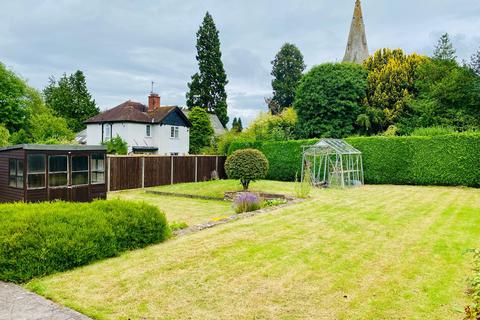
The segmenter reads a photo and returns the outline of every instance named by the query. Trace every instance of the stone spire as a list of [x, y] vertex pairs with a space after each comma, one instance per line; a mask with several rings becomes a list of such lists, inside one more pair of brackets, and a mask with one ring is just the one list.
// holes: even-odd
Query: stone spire
[[365, 29], [362, 12], [360, 0], [356, 0], [352, 23], [351, 24], [350, 32], [343, 62], [352, 62], [360, 64], [367, 59], [369, 55]]

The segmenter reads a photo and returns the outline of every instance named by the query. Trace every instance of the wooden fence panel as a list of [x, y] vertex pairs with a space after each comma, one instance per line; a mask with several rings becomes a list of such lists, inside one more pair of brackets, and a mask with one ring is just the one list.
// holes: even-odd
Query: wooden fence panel
[[206, 181], [212, 179], [212, 172], [216, 169], [219, 179], [226, 179], [225, 169], [224, 171], [225, 156], [108, 156], [109, 162], [109, 190], [114, 191], [164, 185], [169, 184], [202, 181]]
[[110, 187], [110, 191], [124, 190], [127, 189], [142, 188], [142, 157], [109, 157], [110, 169], [110, 177], [109, 181]]
[[213, 171], [216, 171], [216, 162], [217, 157], [215, 156], [204, 156], [200, 157], [197, 157], [197, 180], [198, 182], [211, 180]]
[[171, 184], [171, 165], [172, 157], [168, 156], [161, 156], [157, 157], [144, 157], [144, 187], [160, 186], [163, 185]]
[[173, 157], [173, 183], [178, 183], [195, 182], [195, 168], [196, 162], [195, 157], [184, 156], [186, 157]]

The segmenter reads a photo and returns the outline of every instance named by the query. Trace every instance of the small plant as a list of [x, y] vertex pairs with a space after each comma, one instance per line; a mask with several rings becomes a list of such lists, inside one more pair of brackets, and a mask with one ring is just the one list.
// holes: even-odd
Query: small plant
[[270, 200], [265, 200], [263, 203], [263, 207], [271, 207], [280, 205], [285, 204], [288, 202], [284, 199], [268, 199]]
[[300, 182], [297, 178], [297, 173], [295, 176], [295, 193], [297, 198], [301, 198], [304, 199], [309, 197], [311, 190], [312, 185], [311, 184], [311, 174], [310, 167], [306, 165], [303, 178]]
[[173, 221], [170, 225], [170, 227], [171, 231], [175, 231], [184, 229], [188, 228], [188, 224], [185, 222], [179, 222]]
[[470, 250], [473, 254], [474, 264], [474, 269], [473, 267], [474, 275], [470, 281], [470, 287], [468, 292], [472, 299], [472, 303], [465, 307], [465, 320], [476, 320], [480, 319], [480, 249]]
[[234, 201], [233, 205], [234, 209], [237, 214], [240, 213], [249, 212], [257, 210], [261, 208], [261, 203], [260, 198], [256, 195], [252, 193], [246, 192], [242, 192], [244, 193], [239, 194]]
[[232, 155], [228, 157], [225, 163], [225, 171], [230, 179], [239, 179], [242, 185], [244, 190], [248, 190], [250, 182], [265, 178], [268, 172], [269, 166], [268, 160], [263, 153], [255, 149], [244, 149], [235, 151]]
[[128, 146], [127, 142], [122, 139], [118, 134], [117, 136], [103, 143], [107, 148], [107, 153], [109, 154], [126, 155], [128, 152]]

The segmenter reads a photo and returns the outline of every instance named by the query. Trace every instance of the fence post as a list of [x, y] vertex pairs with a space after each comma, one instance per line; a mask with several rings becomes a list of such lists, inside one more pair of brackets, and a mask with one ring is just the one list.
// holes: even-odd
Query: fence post
[[173, 184], [174, 180], [174, 157], [172, 154], [171, 159], [171, 184]]
[[198, 156], [195, 156], [195, 182], [198, 182]]
[[145, 158], [143, 155], [141, 165], [142, 165], [141, 172], [142, 181], [141, 179], [142, 186], [142, 189], [145, 188]]
[[107, 192], [110, 192], [111, 188], [111, 157], [107, 155]]
[[218, 170], [218, 154], [216, 157], [216, 163], [215, 170], [217, 174], [217, 177], [219, 175]]

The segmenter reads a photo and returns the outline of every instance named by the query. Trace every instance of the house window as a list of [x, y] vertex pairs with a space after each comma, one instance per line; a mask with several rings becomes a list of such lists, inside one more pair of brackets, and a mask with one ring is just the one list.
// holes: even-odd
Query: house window
[[110, 124], [106, 124], [104, 127], [104, 140], [107, 141], [111, 139], [112, 135], [112, 125]]
[[27, 156], [27, 185], [29, 189], [36, 189], [45, 188], [46, 165], [45, 164], [45, 156], [41, 154], [33, 154]]
[[171, 129], [171, 138], [174, 139], [178, 139], [179, 137], [179, 127], [177, 126], [172, 126]]
[[11, 159], [9, 161], [9, 186], [15, 188], [23, 188], [23, 160]]
[[49, 156], [49, 187], [56, 187], [67, 186], [68, 182], [68, 156]]
[[88, 156], [73, 156], [72, 159], [72, 185], [87, 185], [88, 183]]
[[146, 137], [151, 137], [151, 125], [146, 125]]
[[92, 154], [91, 157], [91, 183], [94, 184], [101, 184], [105, 182], [105, 158], [103, 154]]

